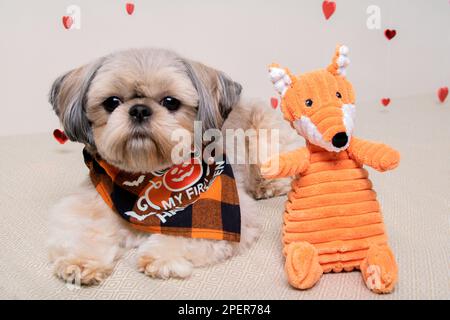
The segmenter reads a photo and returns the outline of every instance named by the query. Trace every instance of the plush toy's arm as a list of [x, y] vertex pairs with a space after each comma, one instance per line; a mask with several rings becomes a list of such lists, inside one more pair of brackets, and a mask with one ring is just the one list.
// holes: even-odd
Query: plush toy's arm
[[353, 137], [348, 150], [350, 157], [360, 164], [364, 164], [369, 166], [373, 168], [378, 171], [383, 172], [389, 170], [395, 169], [398, 165], [400, 160], [400, 156], [399, 152], [388, 146], [384, 144], [368, 141], [360, 139]]
[[305, 147], [293, 151], [275, 156], [261, 166], [261, 173], [265, 178], [270, 179], [288, 177], [303, 173], [309, 167], [310, 161], [310, 154], [309, 150]]

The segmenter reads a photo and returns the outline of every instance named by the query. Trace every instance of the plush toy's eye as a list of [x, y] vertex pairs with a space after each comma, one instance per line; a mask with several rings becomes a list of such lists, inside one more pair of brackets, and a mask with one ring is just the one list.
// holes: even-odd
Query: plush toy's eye
[[310, 99], [308, 99], [305, 101], [305, 105], [308, 107], [312, 107], [313, 103], [314, 102]]
[[105, 110], [111, 113], [112, 112], [122, 103], [121, 99], [115, 96], [113, 96], [108, 98], [102, 103]]
[[336, 94], [337, 98], [341, 99], [342, 97], [342, 96], [340, 92], [336, 92]]
[[181, 103], [178, 99], [169, 96], [164, 98], [160, 101], [161, 105], [168, 109], [168, 110], [173, 111], [177, 110], [180, 107]]

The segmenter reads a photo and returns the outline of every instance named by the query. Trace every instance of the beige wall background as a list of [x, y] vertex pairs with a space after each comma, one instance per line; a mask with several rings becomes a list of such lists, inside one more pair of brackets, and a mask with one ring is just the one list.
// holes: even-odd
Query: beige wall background
[[[266, 75], [266, 65], [275, 60], [297, 73], [323, 67], [329, 63], [336, 43], [345, 43], [350, 47], [352, 64], [348, 76], [355, 86], [359, 101], [377, 101], [383, 97], [393, 98], [391, 107], [395, 107], [395, 98], [435, 93], [439, 87], [450, 84], [450, 2], [445, 0], [336, 0], [337, 10], [328, 22], [322, 15], [322, 0], [280, 0], [276, 1], [246, 0], [147, 0], [135, 0], [135, 13], [130, 16], [125, 13], [125, 1], [103, 0], [40, 1], [0, 0], [0, 95], [1, 99], [0, 136], [53, 131], [59, 124], [47, 101], [47, 94], [53, 80], [61, 73], [110, 52], [131, 47], [153, 46], [170, 48], [222, 70], [244, 85], [246, 96], [267, 99], [275, 94]], [[81, 30], [64, 30], [61, 20], [70, 4], [81, 7]], [[365, 24], [369, 16], [366, 12], [368, 5], [377, 5], [381, 10], [381, 30], [369, 30]], [[387, 41], [383, 33], [385, 28], [396, 29], [398, 34], [392, 41]]]

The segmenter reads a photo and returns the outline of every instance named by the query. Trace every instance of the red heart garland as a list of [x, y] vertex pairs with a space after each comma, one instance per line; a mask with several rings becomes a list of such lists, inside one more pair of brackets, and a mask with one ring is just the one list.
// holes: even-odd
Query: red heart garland
[[274, 97], [272, 97], [271, 100], [271, 105], [273, 109], [276, 109], [278, 106], [278, 99]]
[[126, 10], [129, 15], [132, 15], [134, 11], [135, 7], [136, 6], [132, 3], [126, 3]]
[[383, 98], [381, 101], [381, 103], [384, 104], [382, 105], [386, 107], [390, 104], [391, 100], [390, 98]]
[[323, 13], [327, 21], [332, 15], [333, 15], [336, 9], [336, 3], [333, 1], [323, 1], [322, 6]]
[[386, 29], [385, 31], [385, 35], [388, 40], [390, 40], [396, 36], [396, 30]]
[[64, 26], [66, 29], [70, 29], [73, 23], [73, 18], [70, 16], [63, 16], [62, 18], [62, 22]]
[[59, 129], [56, 129], [53, 131], [53, 135], [56, 140], [61, 144], [65, 144], [68, 140], [68, 138], [63, 131]]
[[438, 93], [438, 97], [441, 103], [444, 103], [448, 95], [449, 91], [448, 87], [441, 87], [440, 89], [439, 87]]

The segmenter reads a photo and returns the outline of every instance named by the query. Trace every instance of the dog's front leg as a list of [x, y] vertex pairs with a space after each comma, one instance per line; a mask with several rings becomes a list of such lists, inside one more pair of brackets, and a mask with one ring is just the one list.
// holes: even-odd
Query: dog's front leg
[[172, 277], [177, 278], [185, 278], [191, 275], [194, 267], [201, 267], [218, 263], [230, 257], [233, 253], [233, 246], [231, 242], [201, 239], [194, 239], [177, 236], [170, 236], [158, 234], [153, 234], [138, 248], [138, 267], [140, 271], [151, 277], [167, 279]]
[[55, 274], [64, 281], [80, 285], [86, 285], [97, 284], [106, 278], [111, 272], [126, 243], [130, 243], [131, 238], [135, 237], [126, 227], [117, 215], [104, 202], [92, 186], [84, 186], [82, 190], [77, 194], [69, 196], [61, 200], [53, 209], [50, 216], [49, 225], [50, 232], [48, 242], [48, 247], [51, 261], [53, 265]]
[[[255, 201], [245, 192], [242, 185], [238, 184], [238, 188], [241, 211], [241, 240], [239, 243], [224, 241], [201, 239], [196, 239], [156, 234], [150, 236], [138, 249], [138, 265], [139, 271], [143, 272], [148, 276], [167, 279], [171, 277], [180, 278], [184, 278], [189, 277], [195, 267], [202, 267], [219, 263], [224, 261], [234, 255], [245, 252], [256, 240], [260, 233], [260, 225], [255, 205]], [[240, 181], [238, 175], [236, 180]]]

